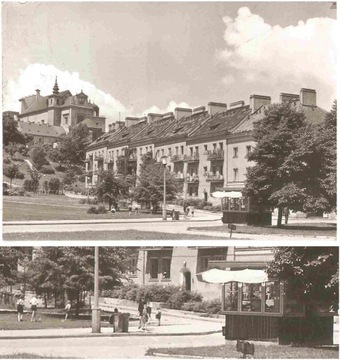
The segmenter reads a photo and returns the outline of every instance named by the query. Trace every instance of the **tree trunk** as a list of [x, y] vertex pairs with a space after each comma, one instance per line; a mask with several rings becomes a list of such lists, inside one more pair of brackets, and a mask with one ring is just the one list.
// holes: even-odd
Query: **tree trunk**
[[45, 293], [44, 295], [44, 306], [46, 310], [47, 308], [47, 297]]
[[283, 207], [282, 209], [282, 207], [278, 207], [278, 214], [277, 223], [277, 227], [281, 227], [282, 225]]
[[80, 304], [79, 299], [79, 291], [77, 294], [76, 304], [76, 308], [75, 317], [78, 318], [79, 314], [79, 308]]

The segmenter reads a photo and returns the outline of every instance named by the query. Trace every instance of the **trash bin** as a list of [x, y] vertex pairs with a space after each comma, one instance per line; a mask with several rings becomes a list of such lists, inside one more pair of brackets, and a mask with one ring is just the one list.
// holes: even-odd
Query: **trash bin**
[[128, 313], [116, 313], [112, 315], [113, 317], [113, 332], [128, 332], [129, 322], [129, 318], [130, 314]]
[[175, 211], [174, 218], [174, 220], [179, 220], [180, 212], [181, 211]]

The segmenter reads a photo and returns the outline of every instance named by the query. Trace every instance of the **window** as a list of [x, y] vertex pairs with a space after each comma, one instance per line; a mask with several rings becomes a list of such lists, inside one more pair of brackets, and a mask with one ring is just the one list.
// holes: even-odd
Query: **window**
[[130, 266], [129, 275], [137, 275], [137, 256], [133, 256], [130, 260]]
[[208, 171], [208, 170], [207, 166], [204, 166], [203, 169], [204, 173], [207, 173]]
[[44, 124], [44, 120], [41, 120], [41, 123]]
[[208, 150], [208, 145], [205, 144], [204, 147], [204, 152], [207, 152]]
[[198, 154], [199, 152], [199, 148], [197, 145], [195, 148], [195, 153]]
[[272, 281], [270, 282], [266, 282], [265, 285], [265, 312], [269, 312], [278, 313], [280, 312], [280, 287], [279, 282], [276, 282]]
[[158, 258], [151, 258], [150, 261], [150, 278], [153, 279], [157, 279], [158, 277]]
[[227, 311], [237, 311], [238, 309], [238, 283], [236, 282], [230, 282], [226, 284], [225, 285], [225, 289], [224, 306], [224, 310]]
[[185, 154], [184, 153], [184, 146], [181, 146], [181, 155]]
[[193, 154], [193, 147], [191, 147], [189, 148], [190, 154], [191, 157]]
[[238, 147], [234, 147], [233, 150], [233, 157], [236, 158], [238, 157]]
[[175, 154], [178, 155], [178, 146], [176, 146], [175, 149]]
[[234, 168], [233, 170], [234, 174], [234, 181], [238, 181], [238, 168]]
[[168, 155], [171, 156], [171, 148], [168, 148]]
[[160, 151], [158, 149], [156, 152], [156, 157], [158, 158], [160, 154]]
[[161, 149], [161, 153], [163, 157], [164, 155], [164, 149]]
[[219, 145], [220, 150], [223, 150], [223, 142], [220, 142]]
[[165, 279], [170, 279], [170, 275], [171, 259], [169, 258], [162, 258], [162, 278]]
[[143, 151], [142, 147], [141, 149], [140, 147], [140, 155], [142, 155]]
[[250, 153], [252, 149], [250, 148], [253, 148], [249, 145], [250, 146], [246, 146], [247, 157], [248, 156], [249, 156]]
[[241, 311], [250, 312], [261, 312], [261, 293], [262, 291], [261, 284], [247, 284], [243, 283], [242, 286], [242, 296]]
[[217, 144], [215, 143], [213, 143], [213, 150], [216, 150]]

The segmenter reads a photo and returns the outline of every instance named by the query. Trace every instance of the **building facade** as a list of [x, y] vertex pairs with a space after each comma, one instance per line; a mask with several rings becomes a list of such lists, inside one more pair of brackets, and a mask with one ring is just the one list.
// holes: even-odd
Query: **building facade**
[[[217, 189], [242, 190], [246, 177], [247, 167], [255, 165], [248, 161], [248, 155], [256, 145], [252, 136], [253, 124], [264, 116], [264, 111], [271, 103], [271, 97], [260, 95], [251, 95], [247, 106], [244, 101], [232, 102], [227, 109], [226, 103], [219, 103], [209, 102], [207, 107], [202, 106], [194, 109], [176, 108], [173, 113], [159, 114], [150, 114], [142, 118], [125, 118], [125, 124], [120, 123], [113, 125], [108, 132], [99, 138], [88, 147], [86, 156], [87, 186], [94, 186], [98, 180], [98, 171], [102, 169], [117, 171], [117, 160], [127, 152], [135, 166], [135, 171], [138, 176], [143, 154], [150, 151], [159, 162], [164, 155], [167, 159], [167, 166], [169, 171], [173, 172], [178, 181], [183, 184], [183, 199], [198, 198], [214, 202], [220, 202], [210, 196]], [[327, 112], [316, 105], [316, 90], [302, 88], [299, 94], [280, 93], [280, 102], [287, 102], [306, 114], [307, 119], [313, 122], [321, 122]]]
[[240, 246], [218, 247], [208, 247], [183, 246], [179, 247], [148, 247], [140, 248], [132, 259], [132, 270], [129, 276], [130, 281], [140, 285], [149, 285], [156, 284], [164, 286], [172, 285], [181, 286], [184, 290], [195, 291], [199, 292], [205, 299], [215, 299], [221, 297], [221, 285], [203, 282], [198, 280], [196, 275], [212, 268], [229, 269], [243, 269], [247, 268], [262, 269], [266, 263], [273, 259], [273, 249], [269, 247], [244, 247]]

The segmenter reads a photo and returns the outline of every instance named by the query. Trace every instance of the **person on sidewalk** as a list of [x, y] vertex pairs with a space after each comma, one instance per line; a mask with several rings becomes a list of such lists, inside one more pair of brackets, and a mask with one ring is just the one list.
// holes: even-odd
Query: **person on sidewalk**
[[65, 320], [64, 318], [65, 322], [68, 318], [70, 314], [71, 309], [71, 305], [70, 301], [67, 301], [67, 303], [65, 307]]
[[160, 326], [161, 322], [161, 310], [159, 306], [157, 309], [157, 311], [155, 316], [158, 321], [158, 326]]
[[17, 310], [18, 322], [24, 321], [23, 320], [23, 316], [24, 302], [23, 297], [20, 297], [17, 302]]
[[140, 318], [138, 330], [139, 329], [142, 327], [142, 318], [143, 312], [145, 301], [142, 299], [139, 300], [138, 308], [139, 318]]
[[128, 208], [129, 214], [130, 215], [132, 215], [132, 211], [133, 209], [132, 204], [129, 204]]
[[147, 303], [146, 309], [148, 317], [148, 321], [150, 322], [151, 321], [152, 305], [152, 304], [149, 300]]
[[147, 306], [145, 303], [144, 306], [141, 318], [141, 324], [142, 330], [146, 330], [146, 327], [148, 320]]
[[31, 322], [36, 322], [37, 320], [36, 316], [37, 312], [37, 307], [38, 301], [36, 297], [34, 296], [33, 296], [30, 301], [31, 308], [32, 312], [31, 318]]

